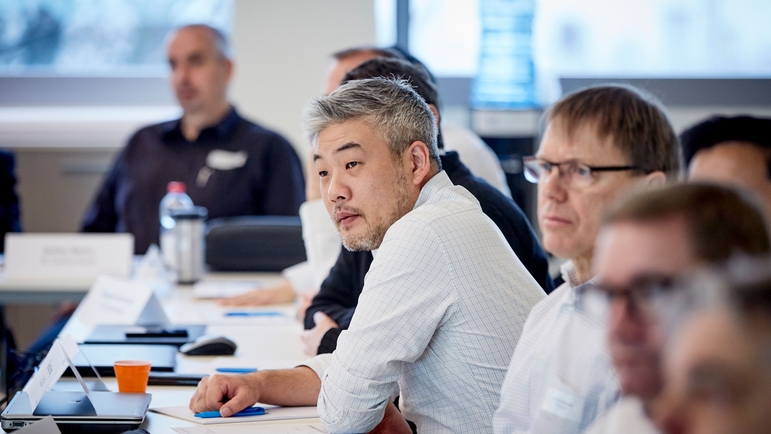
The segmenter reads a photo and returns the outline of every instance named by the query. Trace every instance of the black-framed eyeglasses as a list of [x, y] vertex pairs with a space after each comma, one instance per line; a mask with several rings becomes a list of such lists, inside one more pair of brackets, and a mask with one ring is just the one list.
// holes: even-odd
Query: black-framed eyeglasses
[[575, 161], [567, 161], [558, 163], [540, 159], [534, 156], [523, 157], [524, 171], [525, 178], [532, 183], [537, 184], [548, 179], [552, 172], [552, 169], [556, 167], [560, 175], [567, 181], [568, 185], [580, 188], [591, 186], [594, 180], [593, 172], [623, 171], [632, 170], [640, 170], [637, 166], [628, 165], [620, 166], [591, 166]]
[[593, 316], [602, 317], [606, 316], [611, 305], [622, 301], [627, 309], [645, 320], [649, 320], [656, 316], [656, 301], [663, 298], [677, 286], [676, 280], [672, 277], [652, 274], [637, 277], [624, 287], [613, 287], [597, 283], [590, 284], [581, 299], [583, 307]]

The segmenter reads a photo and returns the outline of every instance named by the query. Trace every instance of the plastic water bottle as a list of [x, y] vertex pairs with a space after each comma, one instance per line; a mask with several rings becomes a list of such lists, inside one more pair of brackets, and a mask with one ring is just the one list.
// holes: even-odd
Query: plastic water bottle
[[483, 109], [524, 109], [536, 107], [535, 77], [532, 50], [533, 22], [535, 7], [535, 0], [481, 0], [482, 37], [480, 55], [479, 71], [472, 82], [472, 90], [471, 103], [474, 108]]
[[167, 194], [162, 198], [159, 209], [160, 225], [160, 244], [161, 250], [165, 264], [171, 269], [176, 269], [176, 244], [173, 230], [175, 225], [175, 221], [171, 214], [171, 210], [192, 210], [194, 205], [190, 197], [185, 193], [186, 187], [184, 183], [180, 182], [170, 182], [167, 187]]

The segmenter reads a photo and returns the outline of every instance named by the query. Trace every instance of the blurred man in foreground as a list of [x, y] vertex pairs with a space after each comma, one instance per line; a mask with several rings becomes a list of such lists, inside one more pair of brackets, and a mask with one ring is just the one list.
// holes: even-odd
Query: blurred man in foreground
[[623, 397], [588, 430], [586, 434], [607, 434], [621, 432], [632, 434], [657, 433], [649, 415], [662, 387], [659, 323], [654, 307], [656, 297], [679, 288], [671, 284], [675, 279], [703, 266], [724, 261], [735, 255], [766, 255], [770, 253], [769, 237], [761, 210], [754, 201], [730, 189], [715, 185], [698, 183], [677, 185], [633, 196], [614, 205], [606, 216], [595, 247], [594, 267], [599, 279], [595, 287], [585, 298], [585, 307], [608, 314], [607, 339], [613, 364], [618, 375]]
[[668, 434], [768, 434], [771, 420], [771, 261], [766, 259], [758, 261], [734, 261], [727, 269], [717, 270], [717, 275], [709, 275], [706, 281], [698, 280], [691, 285], [693, 296], [698, 297], [717, 285], [717, 293], [695, 304], [700, 306], [687, 313], [679, 311], [676, 316], [684, 319], [667, 345], [664, 356], [665, 386], [656, 418], [661, 429]]

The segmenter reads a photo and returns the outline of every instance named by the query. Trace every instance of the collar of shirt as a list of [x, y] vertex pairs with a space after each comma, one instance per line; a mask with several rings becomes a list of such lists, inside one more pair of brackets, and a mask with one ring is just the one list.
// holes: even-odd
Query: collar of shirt
[[454, 186], [447, 175], [445, 171], [441, 171], [434, 175], [422, 188], [418, 198], [412, 210], [416, 209], [430, 200], [431, 196], [436, 192], [446, 188]]
[[[228, 137], [239, 119], [239, 116], [236, 111], [232, 106], [230, 112], [221, 120], [217, 124], [204, 128], [200, 133], [195, 142], [205, 135], [214, 134], [215, 137], [222, 139]], [[172, 140], [185, 139], [182, 133], [181, 124], [182, 118], [169, 123], [163, 130], [163, 138], [165, 142]]]
[[569, 296], [565, 298], [565, 304], [574, 307], [580, 307], [580, 303], [581, 295], [594, 284], [598, 280], [597, 276], [592, 277], [589, 281], [581, 283], [579, 282], [575, 268], [572, 261], [567, 261], [560, 266], [561, 274], [565, 282], [570, 287]]
[[[432, 195], [444, 188], [454, 186], [445, 172], [441, 171], [435, 175], [424, 185], [412, 210], [416, 209], [430, 200]], [[376, 257], [378, 249], [371, 250], [373, 257]]]

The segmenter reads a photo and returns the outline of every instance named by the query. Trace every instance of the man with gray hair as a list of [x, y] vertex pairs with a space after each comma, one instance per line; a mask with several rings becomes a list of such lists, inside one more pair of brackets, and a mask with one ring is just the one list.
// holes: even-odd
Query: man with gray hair
[[256, 402], [295, 405], [318, 405], [320, 417], [330, 432], [368, 432], [394, 413], [390, 401], [400, 392], [403, 415], [415, 423], [419, 432], [490, 432], [506, 368], [530, 308], [545, 296], [543, 291], [520, 262], [492, 221], [483, 214], [478, 202], [466, 189], [453, 185], [441, 168], [436, 142], [436, 124], [429, 107], [405, 81], [377, 78], [351, 81], [328, 96], [313, 100], [305, 118], [305, 131], [314, 151], [314, 163], [320, 177], [322, 197], [347, 249], [377, 251], [349, 329], [340, 335], [335, 353], [321, 355], [293, 370], [260, 372], [238, 377], [216, 375], [202, 381], [189, 406], [193, 411], [218, 410], [226, 417]]
[[159, 242], [159, 205], [170, 181], [183, 181], [194, 204], [206, 207], [210, 218], [250, 215], [297, 215], [300, 204], [304, 201], [304, 183], [301, 163], [295, 151], [283, 137], [240, 117], [227, 99], [227, 89], [233, 70], [233, 64], [226, 39], [222, 33], [212, 27], [198, 24], [182, 27], [173, 33], [166, 49], [171, 70], [170, 83], [183, 112], [181, 119], [141, 128], [129, 141], [118, 157], [85, 217], [82, 229], [86, 232], [128, 232], [135, 235], [135, 253], [144, 254], [150, 244]]

